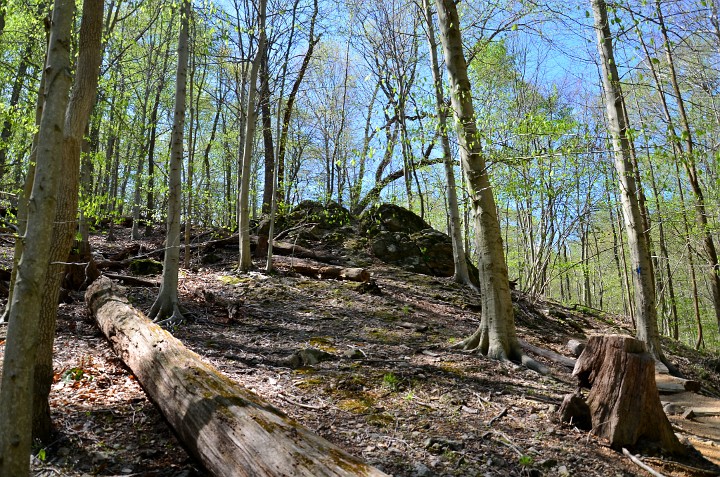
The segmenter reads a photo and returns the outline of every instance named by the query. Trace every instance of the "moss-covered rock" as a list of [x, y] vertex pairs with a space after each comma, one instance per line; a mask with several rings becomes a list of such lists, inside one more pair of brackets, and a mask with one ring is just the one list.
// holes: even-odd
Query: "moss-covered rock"
[[424, 229], [431, 228], [429, 224], [412, 212], [397, 205], [384, 203], [373, 207], [367, 210], [360, 219], [361, 230], [365, 235], [373, 236], [382, 231], [395, 232], [402, 232], [410, 234], [418, 232]]
[[135, 259], [130, 262], [129, 267], [129, 271], [136, 275], [151, 275], [158, 274], [162, 273], [163, 268], [163, 264], [155, 260], [149, 259]]

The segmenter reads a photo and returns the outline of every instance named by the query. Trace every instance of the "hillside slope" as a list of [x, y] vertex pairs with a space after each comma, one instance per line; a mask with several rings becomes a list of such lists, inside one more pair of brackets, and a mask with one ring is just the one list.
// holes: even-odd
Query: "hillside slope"
[[[369, 252], [350, 256], [348, 250], [368, 250], [356, 234], [348, 234], [332, 243], [308, 244], [356, 265], [366, 265], [377, 286], [300, 276], [289, 269], [294, 258], [278, 257], [276, 273], [253, 272], [239, 276], [231, 272], [237, 256], [233, 248], [215, 247], [213, 265], [202, 264], [204, 256], [198, 248], [193, 269], [182, 272], [180, 290], [182, 302], [192, 311], [194, 319], [172, 330], [175, 336], [233, 379], [251, 389], [301, 423], [347, 451], [396, 476], [645, 475], [637, 466], [593, 437], [558, 421], [556, 412], [563, 395], [577, 388], [569, 369], [538, 356], [553, 371], [546, 377], [511, 363], [502, 363], [449, 348], [452, 343], [472, 332], [479, 322], [479, 302], [476, 293], [445, 278], [419, 274], [377, 261]], [[75, 301], [61, 306], [56, 349], [56, 381], [52, 394], [57, 440], [35, 462], [35, 475], [127, 475], [172, 476], [205, 475], [184, 453], [138, 385], [111, 352], [88, 315], [78, 292], [70, 295]], [[628, 325], [615, 316], [541, 301], [531, 303], [521, 293], [514, 293], [519, 337], [532, 344], [570, 356], [564, 345], [569, 338], [584, 338], [588, 333], [629, 332]], [[706, 394], [717, 394], [720, 380], [713, 367], [717, 362], [677, 344], [666, 349], [684, 373], [703, 382]], [[93, 237], [95, 249], [107, 257], [129, 245], [129, 230], [119, 229], [120, 242], [106, 242], [102, 236]], [[148, 309], [158, 289], [148, 287], [127, 287], [128, 298], [140, 309]], [[327, 352], [329, 359], [304, 367], [293, 354], [309, 347]], [[715, 475], [688, 471], [687, 467], [663, 462], [656, 457], [651, 464], [668, 475]], [[142, 248], [154, 250], [161, 237], [143, 240]], [[704, 442], [711, 446], [720, 443], [705, 435]]]

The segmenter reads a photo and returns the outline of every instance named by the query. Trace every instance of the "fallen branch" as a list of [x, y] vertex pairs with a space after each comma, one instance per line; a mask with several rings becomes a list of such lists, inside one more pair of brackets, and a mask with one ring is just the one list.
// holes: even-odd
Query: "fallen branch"
[[293, 271], [302, 275], [320, 279], [332, 279], [359, 282], [369, 282], [371, 279], [370, 274], [366, 269], [360, 268], [348, 268], [337, 266], [317, 264], [301, 260], [277, 261], [287, 266]]
[[311, 477], [316, 476], [387, 476], [384, 473], [366, 464], [301, 426], [253, 393], [233, 381], [205, 362], [170, 334], [133, 308], [119, 292], [119, 287], [106, 277], [101, 277], [90, 286], [86, 294], [86, 301], [99, 326], [115, 351], [134, 374], [149, 397], [160, 410], [190, 454], [198, 460], [214, 476], [266, 477], [282, 475]]
[[655, 477], [667, 477], [659, 472], [658, 472], [644, 463], [637, 457], [631, 453], [625, 448], [622, 449], [623, 454], [627, 456], [631, 461], [650, 474]]
[[553, 351], [535, 346], [523, 340], [519, 339], [519, 342], [522, 348], [535, 354], [567, 367], [571, 368], [571, 369], [575, 367], [576, 360], [572, 358], [569, 358]]
[[160, 287], [160, 282], [153, 280], [148, 280], [132, 276], [115, 274], [110, 273], [106, 273], [103, 275], [114, 280], [122, 281], [125, 284], [130, 286], [153, 287]]
[[700, 391], [702, 385], [697, 381], [689, 380], [672, 376], [668, 374], [664, 374], [656, 373], [655, 379], [659, 392], [663, 394], [673, 394], [685, 392], [687, 391], [696, 392]]

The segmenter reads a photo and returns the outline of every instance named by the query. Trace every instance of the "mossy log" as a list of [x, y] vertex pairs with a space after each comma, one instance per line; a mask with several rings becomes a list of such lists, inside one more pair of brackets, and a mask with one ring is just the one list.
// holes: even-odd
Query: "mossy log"
[[161, 411], [185, 447], [213, 476], [229, 476], [383, 476], [387, 475], [366, 464], [294, 422], [282, 412], [216, 370], [165, 330], [148, 320], [143, 314], [132, 307], [120, 293], [120, 287], [102, 276], [87, 289], [86, 301], [98, 324], [115, 351], [135, 375], [149, 397]]
[[578, 359], [573, 373], [579, 380], [581, 386], [590, 388], [586, 401], [589, 406], [592, 419], [593, 433], [608, 440], [613, 448], [632, 447], [639, 445], [659, 446], [663, 451], [672, 454], [684, 454], [688, 449], [679, 442], [663, 410], [655, 380], [655, 363], [653, 357], [646, 352], [644, 344], [638, 340], [624, 335], [597, 335], [590, 337], [584, 350]]

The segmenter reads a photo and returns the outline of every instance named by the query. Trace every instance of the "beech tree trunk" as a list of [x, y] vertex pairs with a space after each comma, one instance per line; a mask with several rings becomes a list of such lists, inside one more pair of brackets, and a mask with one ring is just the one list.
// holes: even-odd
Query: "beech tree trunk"
[[239, 234], [239, 256], [238, 271], [248, 271], [252, 266], [252, 257], [250, 247], [250, 206], [249, 202], [252, 156], [257, 117], [255, 100], [256, 96], [256, 88], [259, 69], [263, 58], [266, 41], [265, 21], [266, 9], [266, 0], [261, 0], [258, 7], [259, 39], [256, 54], [251, 66], [248, 88], [248, 99], [244, 140], [241, 166], [241, 173], [238, 202], [239, 206], [238, 222]]
[[643, 342], [630, 337], [621, 335], [598, 335], [591, 336], [584, 351], [578, 359], [573, 373], [579, 380], [581, 386], [591, 388], [586, 400], [590, 409], [594, 434], [609, 440], [613, 448], [629, 447], [647, 444], [658, 444], [666, 452], [673, 454], [685, 454], [687, 450], [676, 437], [662, 407], [655, 380], [655, 361], [653, 356], [647, 352]]
[[447, 183], [447, 192], [450, 232], [453, 249], [453, 256], [455, 268], [453, 279], [459, 283], [474, 287], [469, 275], [462, 237], [462, 233], [453, 161], [448, 133], [447, 116], [447, 109], [443, 95], [442, 81], [437, 54], [437, 42], [435, 36], [432, 12], [430, 6], [430, 0], [423, 0], [423, 8], [427, 29], [427, 33], [436, 101], [436, 108], [438, 116], [438, 124], [443, 150], [444, 165]]
[[467, 65], [464, 55], [457, 8], [453, 0], [436, 0], [441, 36], [451, 89], [451, 97], [456, 123], [462, 167], [466, 175], [475, 217], [475, 231], [479, 257], [479, 272], [482, 307], [481, 323], [477, 331], [457, 346], [467, 349], [473, 349], [491, 358], [517, 361], [546, 374], [547, 369], [524, 354], [517, 339], [509, 285], [508, 274], [497, 211], [477, 128], [469, 78], [467, 74]]
[[183, 155], [183, 144], [185, 117], [186, 108], [189, 30], [189, 20], [191, 9], [191, 0], [183, 0], [180, 17], [181, 25], [178, 42], [178, 56], [173, 127], [171, 137], [171, 146], [170, 169], [168, 176], [168, 183], [169, 187], [166, 247], [164, 258], [162, 282], [159, 294], [149, 312], [150, 317], [158, 321], [180, 322], [183, 318], [178, 297], [179, 254], [180, 244], [181, 192], [181, 174]]
[[623, 95], [619, 80], [619, 75], [613, 52], [612, 41], [605, 0], [591, 0], [602, 70], [602, 80], [607, 116], [613, 143], [615, 165], [620, 183], [620, 194], [626, 231], [631, 254], [632, 270], [634, 274], [636, 314], [637, 324], [637, 338], [646, 344], [650, 353], [658, 360], [667, 363], [660, 345], [655, 304], [656, 295], [653, 268], [646, 234], [650, 232], [644, 228], [638, 195], [638, 185], [631, 157], [631, 143], [627, 131], [627, 125], [623, 108]]
[[284, 413], [222, 374], [184, 346], [181, 342], [133, 308], [119, 293], [119, 287], [106, 278], [100, 278], [87, 291], [86, 300], [101, 329], [115, 351], [132, 371], [150, 398], [161, 411], [185, 447], [212, 475], [221, 476], [338, 476], [386, 476], [382, 472], [366, 464], [289, 419]]
[[57, 200], [56, 195], [59, 173], [58, 151], [62, 151], [64, 123], [71, 78], [67, 73], [70, 67], [71, 30], [75, 4], [69, 0], [57, 0], [54, 6], [51, 31], [45, 68], [46, 78], [45, 103], [38, 135], [36, 172], [28, 208], [26, 233], [22, 239], [25, 243], [24, 253], [19, 263], [11, 303], [0, 396], [0, 476], [24, 476], [29, 474], [31, 439], [34, 360], [38, 345], [37, 333], [40, 325], [40, 304], [44, 279], [48, 271], [52, 232]]

